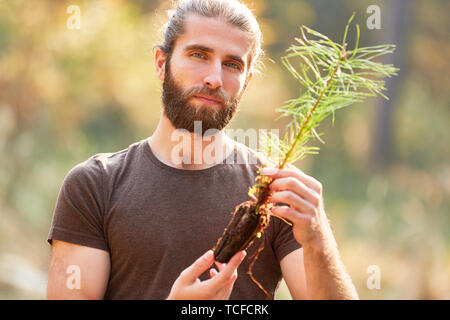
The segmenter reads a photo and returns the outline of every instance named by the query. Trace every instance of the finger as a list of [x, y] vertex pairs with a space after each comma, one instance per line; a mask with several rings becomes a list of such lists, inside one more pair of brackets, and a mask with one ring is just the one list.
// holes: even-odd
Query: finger
[[210, 280], [212, 280], [216, 286], [222, 287], [227, 284], [231, 279], [233, 283], [235, 281], [237, 277], [237, 269], [246, 256], [246, 252], [244, 251], [239, 251], [233, 256], [217, 276]]
[[211, 267], [214, 261], [214, 257], [213, 256], [214, 254], [212, 250], [209, 250], [199, 258], [190, 266], [181, 273], [180, 278], [184, 281], [188, 283], [192, 283], [195, 282], [198, 277], [209, 268]]
[[211, 268], [210, 271], [210, 278], [212, 278], [218, 274], [218, 272], [215, 268]]
[[216, 296], [215, 300], [216, 299], [220, 300], [229, 299], [230, 296], [233, 289], [234, 284], [237, 279], [238, 275], [237, 272], [238, 271], [234, 272], [228, 281], [221, 287], [220, 287], [215, 296]]
[[221, 263], [217, 261], [215, 261], [215, 263], [220, 273], [225, 267], [226, 265], [226, 263]]
[[216, 295], [216, 299], [221, 300], [225, 300], [229, 299], [230, 296], [233, 289], [234, 283], [237, 278], [237, 274], [236, 277], [232, 277], [228, 283], [220, 290], [218, 291]]
[[312, 218], [312, 216], [307, 214], [301, 213], [287, 206], [276, 206], [278, 207], [273, 207], [271, 210], [274, 214], [282, 217], [290, 221], [295, 225], [304, 222], [310, 222]]
[[291, 208], [296, 210], [302, 213], [315, 214], [315, 207], [310, 203], [296, 194], [290, 191], [280, 191], [272, 194], [268, 199], [271, 203], [285, 203], [292, 207]]
[[291, 177], [295, 177], [303, 183], [308, 187], [312, 189], [320, 195], [322, 191], [322, 187], [321, 183], [314, 178], [305, 174], [304, 172], [293, 166], [289, 166], [288, 168], [284, 169], [280, 169], [271, 167], [263, 168], [261, 171], [263, 175], [267, 175], [274, 179], [280, 178]]
[[320, 200], [320, 196], [313, 190], [309, 188], [303, 183], [297, 179], [293, 177], [287, 177], [285, 178], [280, 178], [276, 179], [271, 183], [270, 187], [271, 191], [284, 191], [286, 190], [291, 191], [308, 201], [315, 206], [319, 206]]

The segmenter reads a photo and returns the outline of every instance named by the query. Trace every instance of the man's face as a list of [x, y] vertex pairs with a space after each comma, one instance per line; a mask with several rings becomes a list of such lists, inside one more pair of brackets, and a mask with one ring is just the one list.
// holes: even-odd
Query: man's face
[[245, 32], [236, 27], [216, 18], [209, 18], [191, 14], [186, 20], [185, 27], [185, 33], [177, 39], [170, 59], [164, 66], [163, 91], [162, 96], [165, 114], [175, 128], [187, 130], [194, 133], [194, 121], [202, 121], [202, 134], [209, 129], [223, 129], [231, 120], [236, 112], [241, 97], [245, 89], [247, 81], [252, 77], [248, 75], [248, 56], [250, 52], [252, 43]]

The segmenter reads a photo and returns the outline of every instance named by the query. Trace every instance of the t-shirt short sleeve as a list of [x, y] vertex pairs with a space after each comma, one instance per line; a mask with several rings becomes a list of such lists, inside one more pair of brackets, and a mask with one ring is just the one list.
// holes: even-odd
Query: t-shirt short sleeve
[[278, 261], [279, 262], [288, 254], [297, 249], [301, 249], [301, 246], [296, 240], [293, 234], [292, 227], [280, 219], [276, 217], [272, 217], [271, 219], [274, 224], [274, 236], [272, 244], [274, 251]]
[[74, 167], [67, 175], [64, 180], [58, 196], [47, 241], [52, 245], [52, 240], [59, 240], [71, 243], [100, 249], [108, 251], [109, 249], [104, 235], [103, 220], [105, 207], [104, 202], [103, 185], [103, 169], [94, 157]]

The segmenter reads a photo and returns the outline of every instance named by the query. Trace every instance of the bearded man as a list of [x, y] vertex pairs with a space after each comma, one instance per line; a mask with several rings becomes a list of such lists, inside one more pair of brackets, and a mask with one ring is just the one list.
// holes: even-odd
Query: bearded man
[[[163, 82], [161, 119], [151, 137], [138, 142], [119, 152], [95, 155], [72, 169], [65, 178], [59, 194], [48, 239], [53, 246], [47, 293], [49, 299], [266, 299], [265, 295], [246, 273], [250, 263], [245, 251], [240, 251], [226, 264], [215, 262], [212, 249], [227, 224], [236, 205], [247, 200], [248, 188], [254, 184], [259, 159], [253, 150], [228, 138], [223, 131], [235, 115], [240, 100], [255, 72], [261, 57], [261, 32], [255, 17], [245, 5], [236, 0], [185, 0], [177, 3], [165, 28], [164, 42], [155, 49], [156, 76]], [[273, 178], [271, 202], [285, 204], [273, 208], [274, 214], [292, 221], [293, 228], [279, 219], [272, 219], [262, 238], [257, 240], [247, 251], [251, 256], [264, 240], [264, 248], [254, 266], [253, 273], [272, 298], [283, 277], [294, 299], [354, 299], [358, 296], [341, 260], [323, 205], [322, 184], [293, 166], [287, 169], [265, 172]], [[80, 273], [79, 285], [68, 288], [67, 269], [75, 265]], [[205, 151], [212, 144], [221, 152], [214, 152], [214, 161], [210, 162]], [[179, 132], [188, 142], [179, 149]]]

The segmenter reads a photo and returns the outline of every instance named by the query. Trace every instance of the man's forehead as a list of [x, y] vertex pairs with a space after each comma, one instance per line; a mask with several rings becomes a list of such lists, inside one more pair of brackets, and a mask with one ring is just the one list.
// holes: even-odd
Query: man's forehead
[[184, 34], [179, 37], [180, 43], [184, 47], [194, 44], [199, 44], [212, 49], [215, 51], [220, 51], [227, 55], [239, 56], [245, 59], [252, 47], [252, 40], [246, 32], [220, 18], [212, 18], [194, 14], [190, 14], [186, 19], [184, 27]]

